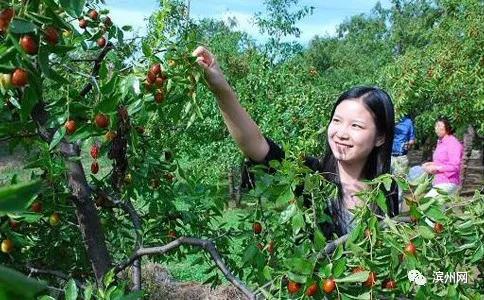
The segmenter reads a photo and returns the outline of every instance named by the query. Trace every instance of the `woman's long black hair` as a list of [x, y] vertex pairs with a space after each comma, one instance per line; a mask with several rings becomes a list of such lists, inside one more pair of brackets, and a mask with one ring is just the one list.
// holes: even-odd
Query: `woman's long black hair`
[[[394, 108], [391, 98], [388, 93], [381, 89], [376, 87], [357, 86], [343, 93], [337, 100], [331, 113], [330, 123], [337, 107], [343, 100], [361, 101], [368, 109], [372, 114], [377, 130], [377, 136], [384, 136], [384, 143], [380, 146], [376, 146], [371, 152], [363, 169], [362, 178], [370, 180], [386, 173], [390, 173], [391, 155], [395, 124], [394, 117]], [[326, 145], [326, 150], [322, 168], [327, 179], [337, 185], [340, 192], [340, 196], [342, 196], [342, 188], [338, 173], [337, 161], [331, 150], [328, 139]], [[387, 204], [390, 216], [398, 215], [398, 194], [396, 184], [392, 184], [391, 192], [386, 192]], [[344, 229], [340, 227], [341, 223], [342, 197], [333, 203], [334, 207], [333, 213], [336, 218], [337, 231], [341, 234]]]

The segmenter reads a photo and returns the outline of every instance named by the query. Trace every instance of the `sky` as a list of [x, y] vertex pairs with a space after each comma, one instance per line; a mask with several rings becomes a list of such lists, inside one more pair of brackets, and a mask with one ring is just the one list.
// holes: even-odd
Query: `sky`
[[[316, 35], [334, 35], [336, 31], [337, 25], [353, 15], [370, 12], [378, 0], [299, 0], [299, 6], [305, 5], [314, 7], [313, 14], [300, 21], [296, 25], [301, 31], [300, 42], [305, 44]], [[230, 17], [236, 17], [238, 26], [237, 29], [248, 33], [258, 41], [263, 42], [267, 37], [260, 34], [257, 29], [253, 24], [253, 17], [255, 13], [264, 11], [263, 0], [191, 0], [190, 15], [194, 18], [211, 18], [221, 20], [226, 20]], [[146, 19], [151, 13], [157, 9], [160, 1], [152, 0], [106, 0], [107, 9], [110, 9], [113, 21], [118, 25], [131, 25], [143, 35], [146, 33]], [[391, 6], [390, 0], [379, 0], [383, 7], [387, 8]]]

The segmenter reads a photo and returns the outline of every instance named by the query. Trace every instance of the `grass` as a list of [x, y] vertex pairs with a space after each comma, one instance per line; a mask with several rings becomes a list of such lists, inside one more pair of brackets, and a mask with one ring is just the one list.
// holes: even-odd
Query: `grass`
[[26, 162], [24, 159], [25, 155], [27, 155], [23, 148], [19, 147], [13, 148], [11, 153], [8, 148], [8, 143], [0, 143], [0, 186], [8, 185], [16, 174], [19, 182], [30, 180], [32, 170], [33, 171], [38, 174], [40, 169], [24, 169]]

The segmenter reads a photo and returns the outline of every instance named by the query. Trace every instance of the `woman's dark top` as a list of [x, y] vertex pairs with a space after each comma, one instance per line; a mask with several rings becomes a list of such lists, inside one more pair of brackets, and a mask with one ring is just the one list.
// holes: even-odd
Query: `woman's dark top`
[[[336, 214], [335, 203], [339, 199], [332, 199], [327, 205], [325, 212], [332, 220], [332, 222], [323, 222], [318, 224], [319, 228], [323, 233], [327, 239], [332, 239], [334, 234], [340, 236], [346, 234], [354, 227], [353, 218], [353, 214], [341, 205], [339, 211], [339, 216]], [[241, 189], [249, 190], [255, 187], [255, 183], [254, 174], [249, 171], [250, 167], [257, 165], [264, 165], [268, 167], [268, 173], [274, 173], [273, 169], [269, 168], [269, 162], [273, 160], [281, 162], [285, 157], [284, 151], [275, 143], [269, 138], [265, 137], [266, 140], [269, 146], [269, 150], [266, 156], [262, 162], [256, 162], [250, 159], [246, 160], [243, 167], [242, 172]], [[308, 155], [305, 159], [304, 165], [306, 166], [315, 172], [323, 172], [323, 168], [320, 159]], [[296, 196], [303, 194], [303, 186], [298, 186], [295, 191]], [[311, 206], [311, 202], [306, 198], [304, 198], [304, 205], [308, 207]]]

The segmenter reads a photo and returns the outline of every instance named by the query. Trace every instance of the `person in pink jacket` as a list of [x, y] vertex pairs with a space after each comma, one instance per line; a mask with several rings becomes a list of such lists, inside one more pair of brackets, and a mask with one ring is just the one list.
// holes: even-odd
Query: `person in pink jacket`
[[433, 188], [426, 196], [429, 197], [433, 197], [438, 194], [437, 189], [450, 194], [456, 193], [461, 183], [460, 173], [463, 154], [463, 146], [457, 138], [453, 134], [452, 128], [448, 120], [444, 118], [439, 118], [435, 125], [435, 131], [438, 137], [437, 145], [433, 155], [433, 161], [425, 163], [422, 166], [427, 173], [434, 175]]

